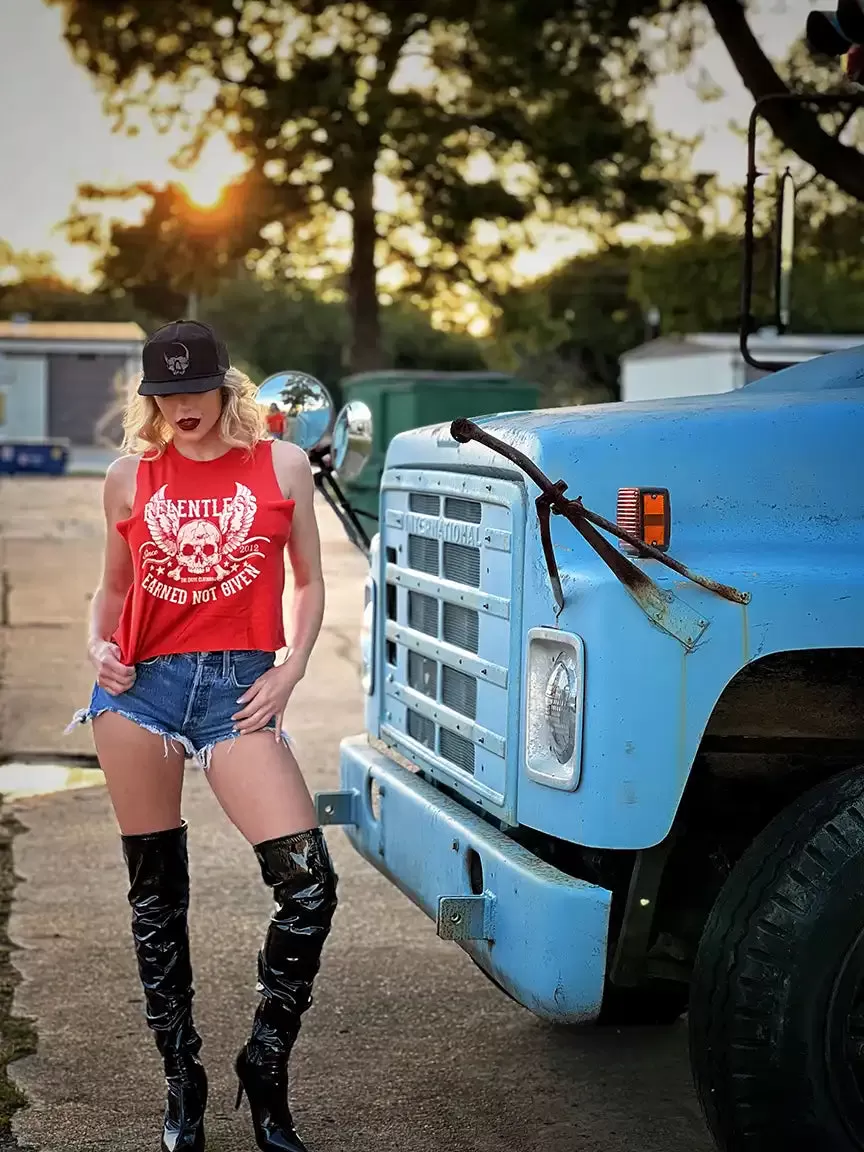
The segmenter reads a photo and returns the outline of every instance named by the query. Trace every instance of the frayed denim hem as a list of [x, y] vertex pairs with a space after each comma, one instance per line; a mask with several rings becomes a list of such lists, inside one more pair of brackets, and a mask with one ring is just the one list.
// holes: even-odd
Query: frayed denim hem
[[169, 732], [145, 721], [133, 713], [124, 710], [113, 708], [92, 709], [86, 708], [75, 712], [72, 720], [64, 731], [64, 735], [71, 733], [78, 724], [85, 725], [103, 713], [110, 712], [120, 715], [134, 723], [141, 728], [162, 737], [164, 746], [164, 755], [168, 757], [169, 743], [176, 752], [182, 748], [188, 756], [195, 757], [195, 750], [190, 741], [178, 733]]
[[[235, 731], [226, 736], [203, 745], [200, 749], [195, 749], [191, 742], [179, 733], [169, 732], [143, 720], [131, 712], [114, 708], [106, 708], [98, 709], [84, 708], [75, 712], [71, 721], [64, 730], [64, 734], [70, 734], [77, 725], [85, 725], [103, 713], [110, 712], [120, 715], [134, 723], [139, 727], [162, 737], [164, 746], [164, 754], [167, 758], [170, 744], [175, 751], [183, 749], [188, 757], [192, 758], [206, 773], [210, 766], [213, 750], [221, 744], [229, 743], [231, 747], [242, 734]], [[263, 729], [274, 734], [274, 740], [278, 739], [287, 749], [294, 752], [295, 748], [294, 741], [284, 729], [277, 739], [274, 728]]]
[[[229, 754], [235, 743], [244, 734], [237, 732], [233, 732], [226, 737], [210, 742], [194, 753], [195, 760], [206, 773], [210, 766], [213, 750], [220, 745], [228, 743], [230, 745], [228, 750]], [[262, 730], [274, 734], [274, 740], [278, 740], [284, 747], [294, 752], [294, 743], [290, 735], [284, 729], [278, 738], [275, 734], [275, 728]]]

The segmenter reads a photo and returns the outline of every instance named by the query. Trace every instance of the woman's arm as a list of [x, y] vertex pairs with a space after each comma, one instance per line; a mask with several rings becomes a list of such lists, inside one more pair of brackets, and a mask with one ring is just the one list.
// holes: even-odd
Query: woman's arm
[[288, 553], [294, 580], [294, 593], [292, 609], [292, 638], [286, 663], [290, 662], [299, 680], [305, 673], [309, 658], [321, 628], [325, 604], [325, 592], [322, 570], [320, 540], [314, 505], [314, 482], [308, 458], [304, 452], [291, 443], [274, 443], [274, 461], [283, 492], [295, 501], [293, 522], [288, 544]]
[[137, 457], [122, 457], [109, 467], [103, 489], [103, 503], [106, 525], [106, 535], [102, 578], [92, 600], [89, 621], [88, 654], [97, 671], [99, 685], [115, 694], [128, 690], [135, 678], [134, 668], [121, 664], [119, 650], [110, 640], [117, 627], [126, 595], [133, 579], [133, 565], [127, 542], [116, 530], [117, 523], [129, 516], [138, 462]]

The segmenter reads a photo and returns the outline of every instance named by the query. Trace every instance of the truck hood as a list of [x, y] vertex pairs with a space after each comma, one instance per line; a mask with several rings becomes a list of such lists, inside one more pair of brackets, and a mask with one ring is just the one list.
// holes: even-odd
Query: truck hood
[[[737, 392], [711, 396], [495, 414], [475, 421], [490, 433], [516, 447], [536, 463], [552, 481], [566, 480], [570, 497], [581, 496], [587, 506], [610, 519], [615, 519], [618, 490], [623, 487], [664, 487], [670, 489], [673, 553], [688, 549], [694, 557], [719, 535], [732, 550], [752, 543], [797, 551], [808, 543], [826, 544], [826, 528], [839, 545], [861, 546], [864, 500], [861, 496], [861, 444], [864, 437], [864, 348], [822, 357], [762, 379]], [[524, 480], [532, 500], [538, 491], [519, 469], [499, 455], [474, 443], [457, 444], [445, 423], [398, 435], [388, 448], [387, 467], [481, 471]]]

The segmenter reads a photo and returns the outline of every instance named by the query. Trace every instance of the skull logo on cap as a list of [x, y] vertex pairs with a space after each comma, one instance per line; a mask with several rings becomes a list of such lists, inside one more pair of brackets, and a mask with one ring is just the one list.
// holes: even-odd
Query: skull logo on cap
[[184, 375], [188, 368], [190, 359], [188, 349], [185, 345], [179, 343], [175, 346], [183, 350], [180, 354], [170, 355], [165, 353], [164, 357], [166, 365], [173, 376]]

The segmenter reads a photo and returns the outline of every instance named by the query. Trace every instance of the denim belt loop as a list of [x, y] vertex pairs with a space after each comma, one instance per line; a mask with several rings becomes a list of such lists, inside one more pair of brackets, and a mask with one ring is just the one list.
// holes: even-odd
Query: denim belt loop
[[229, 679], [231, 668], [230, 655], [230, 651], [226, 650], [223, 653], [223, 658], [222, 675], [224, 679]]

